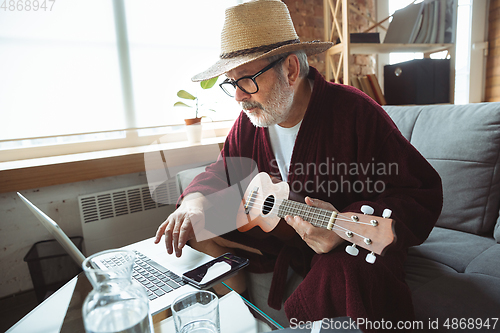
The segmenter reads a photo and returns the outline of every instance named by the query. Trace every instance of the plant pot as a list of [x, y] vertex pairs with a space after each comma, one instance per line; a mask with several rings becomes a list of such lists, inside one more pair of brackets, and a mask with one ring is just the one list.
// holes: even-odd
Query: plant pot
[[200, 123], [201, 125], [201, 122], [202, 118], [200, 117], [198, 118], [194, 118], [184, 119], [186, 125], [191, 125]]
[[184, 119], [186, 126], [186, 130], [188, 141], [188, 142], [192, 144], [201, 142], [202, 133], [202, 129], [201, 118], [192, 118], [190, 119]]

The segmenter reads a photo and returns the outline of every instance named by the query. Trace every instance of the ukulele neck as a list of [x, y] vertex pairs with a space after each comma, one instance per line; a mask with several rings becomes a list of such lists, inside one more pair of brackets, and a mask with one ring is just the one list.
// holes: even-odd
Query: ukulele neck
[[328, 226], [332, 216], [332, 212], [325, 209], [309, 206], [305, 204], [290, 200], [284, 198], [279, 207], [277, 215], [282, 218], [288, 215], [293, 216], [298, 216], [307, 221], [313, 225], [317, 227], [328, 228]]

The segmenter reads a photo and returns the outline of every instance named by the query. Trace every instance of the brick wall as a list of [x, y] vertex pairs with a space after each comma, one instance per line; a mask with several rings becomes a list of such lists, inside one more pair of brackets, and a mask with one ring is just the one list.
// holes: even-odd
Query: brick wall
[[[297, 33], [302, 41], [324, 40], [323, 0], [282, 0], [288, 7]], [[351, 60], [354, 65], [351, 70], [351, 74], [358, 75], [370, 73], [374, 73], [376, 64], [374, 56], [364, 55], [351, 55]], [[370, 25], [367, 19], [362, 16], [354, 14], [351, 10], [349, 19], [350, 23], [349, 32], [361, 32]], [[351, 0], [350, 3], [354, 5], [361, 11], [374, 17], [375, 13], [375, 0]], [[309, 61], [310, 65], [318, 69], [321, 73], [325, 74], [325, 54], [314, 55], [309, 57]]]
[[[353, 64], [351, 68], [351, 75], [355, 75], [357, 76], [375, 73], [376, 59], [374, 55], [357, 55], [355, 54], [350, 56]], [[351, 33], [362, 32], [368, 28], [371, 24], [368, 19], [351, 11], [350, 12], [349, 20], [350, 24], [349, 30]], [[375, 0], [357, 0], [349, 2], [354, 5], [362, 12], [376, 20], [376, 7]]]

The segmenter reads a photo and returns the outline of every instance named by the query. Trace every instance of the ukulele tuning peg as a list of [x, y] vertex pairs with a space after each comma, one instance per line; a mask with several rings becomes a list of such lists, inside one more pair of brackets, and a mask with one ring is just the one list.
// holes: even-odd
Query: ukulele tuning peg
[[371, 206], [367, 205], [362, 205], [360, 209], [363, 214], [368, 215], [372, 215], [374, 213], [374, 209]]
[[392, 214], [392, 210], [388, 209], [384, 209], [383, 214], [382, 212], [382, 217], [385, 218], [390, 218], [391, 214]]
[[347, 253], [353, 256], [357, 256], [359, 252], [359, 250], [357, 249], [355, 244], [353, 244], [348, 246], [347, 246], [345, 250], [346, 250]]
[[368, 254], [367, 255], [365, 259], [366, 261], [367, 262], [369, 263], [372, 264], [376, 261], [376, 257], [374, 253], [372, 252]]

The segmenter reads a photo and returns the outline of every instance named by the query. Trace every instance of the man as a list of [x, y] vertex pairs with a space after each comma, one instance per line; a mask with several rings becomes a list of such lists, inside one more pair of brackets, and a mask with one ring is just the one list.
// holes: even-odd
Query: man
[[[437, 173], [401, 134], [380, 106], [360, 91], [348, 86], [327, 83], [315, 69], [308, 66], [306, 56], [325, 51], [332, 44], [317, 42], [301, 43], [298, 39], [285, 4], [277, 0], [256, 0], [227, 9], [221, 44], [221, 59], [208, 70], [193, 77], [196, 82], [224, 74], [228, 77], [221, 85], [224, 91], [235, 98], [243, 109], [229, 133], [218, 161], [197, 177], [185, 191], [181, 205], [158, 229], [156, 243], [165, 235], [167, 253], [181, 255], [183, 246], [188, 242], [194, 247], [215, 256], [234, 248], [251, 258], [254, 271], [274, 271], [268, 303], [280, 309], [288, 266], [304, 276], [304, 280], [285, 302], [285, 311], [289, 319], [311, 321], [347, 315], [354, 319], [381, 320], [410, 320], [414, 317], [410, 292], [404, 280], [403, 264], [407, 247], [422, 243], [427, 237], [439, 216], [442, 204], [441, 182]], [[250, 171], [246, 170], [234, 181], [227, 182], [228, 169], [247, 168], [237, 162], [227, 162], [232, 158], [247, 158], [252, 160], [260, 172], [264, 172], [288, 182], [292, 191], [304, 195], [306, 205], [344, 212], [360, 212], [361, 205], [370, 205], [378, 216], [387, 208], [392, 209], [397, 241], [371, 266], [361, 256], [353, 257], [346, 253], [343, 239], [332, 231], [314, 226], [298, 216], [286, 216], [285, 220], [295, 231], [296, 238], [283, 239], [276, 235], [262, 238], [256, 234], [232, 231], [206, 241], [196, 242], [193, 227], [207, 223], [211, 215], [234, 220], [234, 213], [214, 209], [220, 202], [208, 198], [243, 179]], [[238, 276], [227, 282], [241, 292], [245, 290], [244, 277]], [[361, 250], [364, 258], [368, 252]]]

